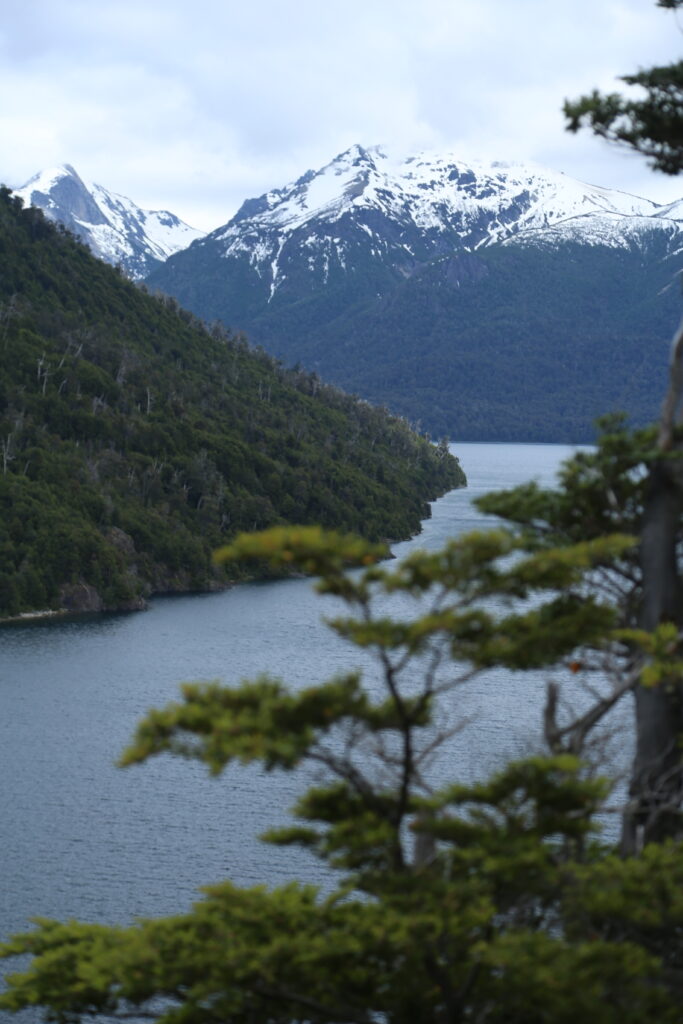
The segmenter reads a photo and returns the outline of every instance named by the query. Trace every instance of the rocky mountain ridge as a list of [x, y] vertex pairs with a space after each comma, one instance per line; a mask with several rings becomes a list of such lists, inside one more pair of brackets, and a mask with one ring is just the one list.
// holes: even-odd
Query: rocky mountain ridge
[[95, 255], [114, 265], [120, 265], [126, 274], [133, 279], [142, 279], [172, 254], [186, 247], [203, 234], [166, 210], [143, 210], [131, 200], [108, 190], [100, 185], [84, 181], [70, 164], [66, 164], [39, 172], [15, 192], [27, 206], [38, 206], [49, 219], [62, 224], [84, 241]]
[[[271, 253], [249, 245], [245, 236], [248, 228], [287, 236], [307, 226], [315, 232], [319, 222], [331, 225], [353, 212], [367, 234], [374, 233], [366, 220], [378, 215], [392, 221], [405, 232], [416, 231], [437, 245], [440, 238], [464, 251], [550, 231], [553, 237], [581, 237], [592, 244], [625, 245], [627, 236], [653, 225], [679, 231], [683, 220], [683, 200], [664, 206], [615, 190], [585, 184], [563, 174], [529, 164], [501, 162], [463, 161], [454, 154], [425, 153], [400, 158], [377, 146], [368, 150], [356, 145], [316, 172], [310, 171], [290, 185], [272, 191], [255, 200], [248, 200], [226, 226], [218, 229], [208, 237], [225, 243], [225, 257], [246, 248], [253, 254], [253, 263], [262, 267]], [[410, 244], [403, 242], [403, 250], [412, 256]]]

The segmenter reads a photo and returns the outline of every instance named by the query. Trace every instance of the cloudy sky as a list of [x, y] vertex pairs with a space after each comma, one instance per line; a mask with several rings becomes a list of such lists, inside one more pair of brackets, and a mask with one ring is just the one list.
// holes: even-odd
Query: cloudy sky
[[657, 10], [653, 0], [390, 0], [102, 0], [13, 0], [4, 8], [0, 38], [0, 180], [17, 187], [40, 169], [68, 161], [85, 178], [131, 198], [145, 208], [168, 208], [198, 228], [209, 230], [227, 221], [243, 199], [284, 184], [311, 168], [320, 167], [354, 142], [394, 144], [407, 149], [447, 148], [464, 156], [533, 160], [596, 184], [621, 188], [662, 202], [683, 196], [683, 179], [668, 179], [648, 171], [642, 159], [616, 150], [587, 135], [572, 137], [563, 131], [562, 102], [597, 87], [614, 91], [618, 74], [681, 58], [683, 35], [676, 13]]

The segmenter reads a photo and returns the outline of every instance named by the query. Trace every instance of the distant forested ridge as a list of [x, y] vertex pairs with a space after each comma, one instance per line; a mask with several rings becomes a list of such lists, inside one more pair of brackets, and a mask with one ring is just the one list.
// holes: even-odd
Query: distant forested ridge
[[149, 593], [212, 588], [227, 582], [211, 562], [211, 550], [237, 532], [285, 522], [316, 523], [374, 538], [404, 538], [418, 531], [429, 500], [466, 481], [457, 460], [410, 429], [406, 422], [323, 383], [311, 372], [286, 370], [274, 359], [218, 327], [207, 328], [173, 301], [151, 297], [91, 254], [82, 244], [3, 188], [0, 192], [0, 617], [44, 608], [115, 609], [140, 607]]

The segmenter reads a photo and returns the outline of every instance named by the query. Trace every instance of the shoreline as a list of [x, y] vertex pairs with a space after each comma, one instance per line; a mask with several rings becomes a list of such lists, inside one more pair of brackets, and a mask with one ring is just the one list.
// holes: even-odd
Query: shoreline
[[7, 623], [15, 623], [34, 620], [40, 620], [52, 617], [62, 617], [71, 613], [65, 609], [46, 609], [44, 610], [38, 610], [22, 612], [12, 616], [0, 617], [0, 625]]
[[[22, 612], [15, 615], [0, 617], [0, 626], [44, 621], [53, 618], [78, 617], [105, 614], [116, 614], [147, 610], [149, 601], [156, 597], [184, 596], [190, 594], [205, 594], [225, 591], [244, 582], [252, 582], [261, 578], [266, 579], [300, 577], [304, 575], [298, 572], [292, 572], [288, 574], [273, 574], [267, 573], [262, 577], [250, 574], [239, 580], [231, 580], [219, 585], [215, 582], [204, 589], [176, 589], [153, 591], [143, 598], [142, 603], [133, 607], [103, 608], [68, 608], [33, 610]], [[431, 518], [431, 507], [429, 514], [421, 520], [419, 530], [406, 539], [386, 539], [388, 550], [387, 561], [396, 557], [392, 549], [394, 544], [401, 543], [405, 540], [411, 540], [420, 535], [423, 529], [423, 524]], [[448, 490], [429, 501], [430, 505], [452, 491]], [[450, 489], [459, 490], [467, 487], [467, 481]]]

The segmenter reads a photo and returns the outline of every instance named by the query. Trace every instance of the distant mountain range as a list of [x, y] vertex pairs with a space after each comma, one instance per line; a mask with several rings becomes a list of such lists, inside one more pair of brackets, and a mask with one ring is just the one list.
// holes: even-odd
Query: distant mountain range
[[372, 401], [383, 403], [436, 433], [469, 440], [587, 441], [596, 416], [624, 408], [640, 423], [656, 415], [663, 387], [668, 341], [680, 315], [680, 288], [675, 280], [683, 262], [683, 202], [663, 206], [619, 192], [583, 184], [559, 173], [521, 164], [464, 162], [453, 154], [426, 154], [396, 159], [383, 149], [354, 147], [291, 184], [244, 203], [230, 222], [173, 256], [151, 274], [148, 283], [169, 293], [201, 316], [225, 321], [291, 364], [296, 361]]
[[555, 171], [519, 163], [463, 161], [457, 154], [435, 152], [399, 157], [384, 149], [354, 146], [319, 170], [311, 170], [292, 183], [245, 202], [230, 222], [157, 263], [147, 277], [148, 287], [168, 293], [205, 320], [221, 320], [291, 365], [297, 363], [375, 403], [383, 403], [432, 432], [466, 440], [587, 441], [596, 416], [620, 408], [639, 423], [656, 416], [664, 381], [669, 338], [681, 314], [678, 276], [683, 263], [683, 201], [663, 206], [627, 194], [581, 183]]
[[63, 224], [86, 243], [95, 255], [114, 265], [120, 265], [130, 278], [143, 279], [170, 255], [186, 247], [203, 233], [186, 224], [170, 212], [143, 210], [128, 198], [109, 191], [100, 185], [85, 182], [71, 165], [67, 164], [38, 173], [15, 192], [26, 204], [40, 207], [49, 219]]

